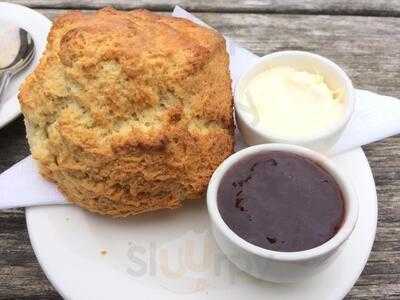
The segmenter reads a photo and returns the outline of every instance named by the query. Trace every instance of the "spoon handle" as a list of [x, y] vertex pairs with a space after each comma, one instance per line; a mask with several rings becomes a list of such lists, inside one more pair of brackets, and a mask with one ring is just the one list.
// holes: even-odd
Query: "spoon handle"
[[3, 92], [7, 86], [10, 81], [11, 77], [12, 77], [12, 73], [7, 71], [3, 73], [0, 78], [0, 104], [2, 100], [2, 96]]

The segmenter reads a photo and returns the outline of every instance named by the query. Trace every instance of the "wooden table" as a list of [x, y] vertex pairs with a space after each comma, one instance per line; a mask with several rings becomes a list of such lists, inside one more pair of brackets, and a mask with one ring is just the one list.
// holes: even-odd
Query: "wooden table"
[[[356, 87], [363, 88], [400, 98], [400, 0], [355, 0], [351, 1], [341, 0], [303, 0], [250, 0], [238, 1], [224, 0], [208, 1], [204, 0], [192, 1], [139, 0], [135, 1], [119, 0], [115, 1], [101, 0], [17, 0], [12, 1], [35, 9], [52, 19], [57, 15], [71, 9], [93, 10], [113, 3], [114, 7], [124, 9], [143, 7], [157, 11], [168, 12], [172, 10], [174, 5], [178, 4], [193, 12], [222, 33], [260, 55], [284, 49], [296, 49], [314, 52], [329, 57], [345, 68], [352, 78]], [[400, 299], [400, 137], [396, 136], [364, 147], [375, 177], [379, 203], [379, 218], [376, 240], [367, 265], [358, 281], [347, 297], [351, 299]], [[0, 212], [0, 299], [56, 299], [60, 297], [43, 274], [31, 248], [26, 228], [24, 210], [17, 209]], [[22, 117], [0, 130], [0, 173], [29, 154]]]

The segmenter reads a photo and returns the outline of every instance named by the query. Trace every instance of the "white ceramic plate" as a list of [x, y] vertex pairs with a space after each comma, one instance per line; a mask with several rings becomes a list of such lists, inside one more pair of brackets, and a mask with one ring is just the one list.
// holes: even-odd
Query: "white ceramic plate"
[[34, 60], [28, 67], [13, 77], [4, 94], [3, 94], [0, 106], [0, 128], [2, 128], [17, 117], [21, 112], [17, 96], [19, 87], [26, 76], [32, 72], [45, 48], [47, 36], [49, 30], [51, 26], [51, 22], [44, 16], [28, 8], [18, 5], [2, 2], [4, 3], [0, 3], [0, 22], [6, 22], [15, 26], [23, 28], [30, 33], [35, 43], [36, 53]]
[[365, 266], [374, 240], [377, 220], [377, 202], [375, 186], [369, 165], [363, 152], [360, 148], [333, 158], [339, 168], [351, 178], [360, 200], [360, 213], [356, 228], [333, 264], [318, 275], [296, 284], [274, 284], [257, 280], [241, 272], [228, 262], [217, 248], [211, 235], [205, 202], [188, 203], [181, 209], [173, 211], [162, 211], [124, 219], [112, 219], [92, 214], [73, 206], [55, 206], [30, 208], [26, 210], [27, 224], [32, 245], [39, 261], [48, 278], [62, 296], [69, 299], [186, 299], [263, 299], [325, 299], [342, 299], [354, 284]]
[[[334, 158], [338, 165], [351, 178], [360, 198], [360, 214], [357, 226], [351, 237], [334, 263], [320, 274], [301, 283], [279, 285], [256, 280], [241, 272], [228, 262], [217, 248], [210, 233], [209, 222], [204, 202], [187, 203], [184, 208], [173, 211], [162, 211], [124, 219], [111, 219], [92, 214], [73, 206], [63, 206], [33, 207], [26, 210], [27, 224], [32, 245], [39, 261], [48, 278], [62, 296], [69, 299], [186, 299], [220, 299], [224, 297], [231, 299], [340, 299], [351, 289], [366, 264], [375, 236], [377, 217], [377, 205], [375, 185], [367, 159], [360, 148]], [[16, 77], [6, 94], [6, 101], [2, 106], [0, 112], [0, 128], [16, 117], [21, 112], [16, 96], [17, 90], [24, 77], [31, 71], [44, 49], [47, 36], [51, 23], [47, 18], [32, 10], [15, 4], [0, 3], [0, 20], [8, 21], [31, 32], [36, 43], [37, 55], [31, 67]]]

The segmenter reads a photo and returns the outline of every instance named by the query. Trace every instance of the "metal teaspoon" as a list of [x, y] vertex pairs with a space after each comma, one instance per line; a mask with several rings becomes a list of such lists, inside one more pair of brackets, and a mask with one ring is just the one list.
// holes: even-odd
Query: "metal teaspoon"
[[[0, 31], [0, 37], [3, 37], [3, 40], [0, 40], [0, 104], [1, 102], [1, 96], [12, 77], [26, 67], [32, 60], [35, 54], [35, 49], [34, 42], [30, 34], [22, 28], [12, 28], [9, 26], [1, 26]], [[14, 35], [12, 38], [12, 31], [14, 31]]]

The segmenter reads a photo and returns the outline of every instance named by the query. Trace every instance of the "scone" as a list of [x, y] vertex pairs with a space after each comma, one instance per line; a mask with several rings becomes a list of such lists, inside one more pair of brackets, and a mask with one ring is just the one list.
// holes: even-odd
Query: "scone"
[[161, 16], [142, 10], [123, 12], [107, 8], [93, 14], [71, 13], [61, 16], [55, 21], [48, 38], [48, 45], [39, 65], [22, 86], [19, 97], [26, 124], [28, 139], [33, 156], [37, 161], [42, 175], [57, 184], [68, 200], [91, 211], [112, 216], [125, 216], [165, 208], [178, 208], [184, 200], [201, 199], [213, 172], [221, 162], [233, 152], [233, 108], [231, 86], [228, 68], [229, 62], [224, 39], [216, 32], [183, 19]]

